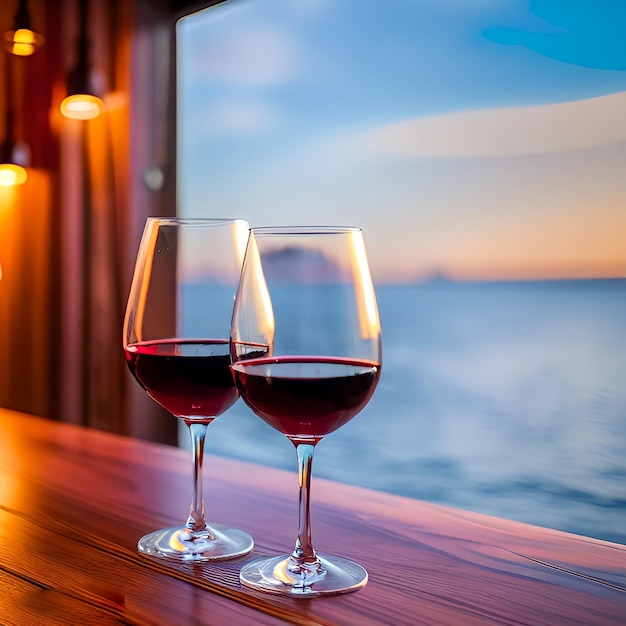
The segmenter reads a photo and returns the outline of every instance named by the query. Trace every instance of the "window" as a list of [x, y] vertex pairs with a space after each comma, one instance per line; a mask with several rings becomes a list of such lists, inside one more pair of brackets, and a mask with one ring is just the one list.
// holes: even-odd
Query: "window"
[[[379, 389], [365, 411], [318, 448], [328, 459], [316, 466], [331, 478], [568, 530], [625, 541], [617, 516], [604, 509], [602, 529], [581, 501], [612, 501], [626, 472], [621, 454], [625, 435], [617, 423], [626, 406], [626, 349], [624, 277], [626, 265], [623, 162], [626, 156], [624, 72], [625, 8], [617, 3], [581, 4], [566, 9], [558, 2], [507, 2], [347, 0], [259, 0], [222, 4], [182, 20], [178, 26], [179, 212], [185, 215], [246, 217], [253, 226], [286, 223], [354, 224], [364, 229], [383, 321], [384, 368]], [[212, 427], [207, 444], [212, 451], [293, 469], [288, 444], [240, 405]], [[593, 484], [578, 501], [568, 502], [567, 490]]]

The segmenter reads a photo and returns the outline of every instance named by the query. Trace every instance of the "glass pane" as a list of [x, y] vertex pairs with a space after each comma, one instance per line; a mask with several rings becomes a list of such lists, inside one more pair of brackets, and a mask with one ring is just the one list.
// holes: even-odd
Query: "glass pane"
[[[338, 480], [626, 543], [626, 427], [626, 284], [626, 210], [626, 91], [626, 5], [606, 0], [596, 3], [440, 0], [253, 0], [225, 3], [184, 19], [178, 25], [179, 196], [182, 215], [246, 217], [252, 225], [305, 224], [361, 225], [364, 231], [383, 322], [384, 367], [377, 393], [360, 416], [319, 446], [319, 472]], [[292, 469], [292, 456], [284, 441], [239, 404], [215, 428], [208, 445], [213, 451]]]

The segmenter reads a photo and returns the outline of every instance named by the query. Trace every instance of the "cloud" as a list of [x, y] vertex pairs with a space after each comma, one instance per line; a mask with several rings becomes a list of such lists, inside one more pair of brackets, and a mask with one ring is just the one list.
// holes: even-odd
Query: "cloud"
[[265, 132], [276, 127], [279, 122], [279, 116], [274, 109], [262, 101], [250, 99], [239, 99], [233, 98], [219, 100], [206, 107], [199, 114], [199, 119], [195, 120], [196, 132], [201, 135], [212, 134], [244, 134]]
[[198, 82], [219, 82], [224, 84], [252, 86], [262, 86], [282, 84], [293, 80], [298, 75], [297, 64], [298, 55], [297, 46], [287, 33], [269, 28], [255, 27], [228, 28], [223, 31], [208, 31], [201, 37], [191, 37], [182, 42], [184, 57], [189, 60], [189, 69], [185, 71]]
[[541, 154], [577, 150], [626, 141], [626, 91], [611, 95], [559, 104], [468, 111], [410, 120], [382, 127], [362, 134], [357, 141], [371, 154], [398, 157], [428, 157], [435, 158], [458, 157], [493, 157]]

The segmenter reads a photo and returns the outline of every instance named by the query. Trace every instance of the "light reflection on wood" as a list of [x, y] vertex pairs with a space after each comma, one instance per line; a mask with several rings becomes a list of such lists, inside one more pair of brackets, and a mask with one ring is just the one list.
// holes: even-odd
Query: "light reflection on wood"
[[[0, 410], [0, 478], [13, 482], [21, 497], [0, 497], [0, 616], [37, 616], [43, 624], [48, 617], [85, 614], [104, 623], [177, 623], [424, 624], [623, 624], [626, 620], [626, 547], [619, 545], [316, 479], [313, 480], [313, 535], [318, 551], [352, 557], [368, 569], [371, 581], [359, 592], [331, 598], [300, 601], [256, 593], [239, 587], [237, 570], [249, 557], [207, 565], [168, 565], [136, 554], [136, 541], [146, 531], [181, 520], [187, 513], [190, 484], [188, 453], [181, 450], [54, 423]], [[297, 476], [290, 473], [211, 456], [206, 461], [206, 490], [208, 519], [238, 526], [255, 537], [254, 555], [291, 551], [297, 523]]]

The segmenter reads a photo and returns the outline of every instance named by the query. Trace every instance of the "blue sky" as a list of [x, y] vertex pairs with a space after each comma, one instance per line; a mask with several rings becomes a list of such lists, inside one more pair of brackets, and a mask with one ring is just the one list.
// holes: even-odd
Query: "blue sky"
[[179, 211], [187, 215], [246, 217], [252, 225], [322, 223], [362, 226], [375, 279], [381, 281], [410, 281], [441, 272], [456, 278], [522, 278], [626, 275], [626, 2], [615, 0], [544, 0], [531, 2], [490, 0], [232, 0], [182, 20], [178, 25]]

